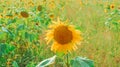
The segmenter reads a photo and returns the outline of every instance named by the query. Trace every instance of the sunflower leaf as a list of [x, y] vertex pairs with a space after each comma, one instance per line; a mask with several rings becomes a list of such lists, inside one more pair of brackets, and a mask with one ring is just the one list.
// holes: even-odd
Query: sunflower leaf
[[70, 61], [71, 67], [94, 67], [94, 62], [92, 60], [80, 57], [76, 57], [76, 58]]
[[39, 63], [36, 67], [43, 67], [53, 64], [55, 61], [56, 55], [52, 57], [44, 60]]
[[5, 32], [10, 32], [4, 27], [2, 27], [2, 30]]

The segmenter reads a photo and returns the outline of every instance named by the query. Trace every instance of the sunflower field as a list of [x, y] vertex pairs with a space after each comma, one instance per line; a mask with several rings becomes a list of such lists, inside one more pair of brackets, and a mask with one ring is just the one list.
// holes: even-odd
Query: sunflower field
[[120, 0], [0, 0], [0, 67], [120, 67]]

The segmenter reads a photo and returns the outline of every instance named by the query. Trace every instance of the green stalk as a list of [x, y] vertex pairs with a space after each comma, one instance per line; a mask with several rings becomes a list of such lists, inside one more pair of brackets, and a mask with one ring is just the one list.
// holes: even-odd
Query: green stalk
[[67, 67], [71, 67], [69, 65], [69, 55], [67, 53], [66, 57], [67, 63], [66, 62]]

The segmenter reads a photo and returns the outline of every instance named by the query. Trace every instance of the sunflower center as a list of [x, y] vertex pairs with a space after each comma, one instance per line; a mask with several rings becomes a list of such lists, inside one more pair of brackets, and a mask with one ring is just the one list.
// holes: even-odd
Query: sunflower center
[[27, 12], [23, 11], [20, 13], [22, 17], [26, 18], [30, 16], [29, 15]]
[[72, 38], [73, 38], [72, 33], [68, 28], [67, 26], [60, 26], [56, 28], [54, 32], [54, 38], [58, 43], [62, 44], [66, 44], [70, 42], [71, 42]]

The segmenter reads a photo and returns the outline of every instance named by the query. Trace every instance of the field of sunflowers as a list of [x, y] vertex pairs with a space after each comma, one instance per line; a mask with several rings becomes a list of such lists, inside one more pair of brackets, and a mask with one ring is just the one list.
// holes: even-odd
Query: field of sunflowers
[[120, 0], [0, 0], [0, 67], [120, 67]]

